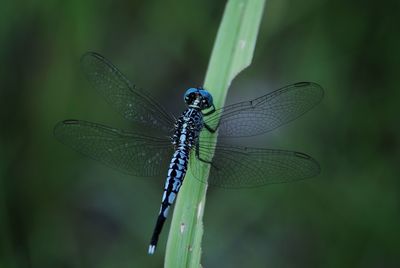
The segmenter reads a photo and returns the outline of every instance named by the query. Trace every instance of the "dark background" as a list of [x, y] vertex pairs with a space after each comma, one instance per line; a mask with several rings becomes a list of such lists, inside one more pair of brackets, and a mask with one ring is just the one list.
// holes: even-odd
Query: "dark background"
[[[160, 246], [155, 256], [149, 257], [146, 252], [161, 197], [164, 177], [151, 181], [129, 177], [78, 154], [56, 141], [51, 133], [55, 123], [66, 118], [82, 119], [125, 128], [130, 126], [86, 82], [79, 70], [79, 57], [88, 50], [96, 51], [106, 56], [136, 84], [150, 92], [175, 114], [183, 109], [182, 94], [187, 87], [201, 85], [224, 7], [224, 1], [47, 1], [3, 1], [0, 10], [0, 119], [0, 267], [162, 267], [169, 222], [161, 237]], [[399, 1], [344, 1], [313, 0], [309, 1], [269, 0], [266, 7], [252, 65], [234, 81], [229, 94], [228, 103], [257, 97], [285, 85], [299, 81], [315, 81], [325, 88], [324, 101], [309, 113], [292, 123], [257, 139], [243, 140], [245, 144], [302, 151], [318, 159], [322, 167], [322, 174], [316, 178], [295, 183], [276, 185], [250, 190], [233, 190], [210, 189], [205, 210], [205, 230], [202, 263], [205, 267], [400, 267], [399, 202], [400, 191], [399, 164], [399, 64], [400, 60]]]

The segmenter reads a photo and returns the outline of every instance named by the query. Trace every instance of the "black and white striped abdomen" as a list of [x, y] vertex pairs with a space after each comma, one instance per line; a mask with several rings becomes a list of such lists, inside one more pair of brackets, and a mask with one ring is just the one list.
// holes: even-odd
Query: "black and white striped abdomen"
[[188, 148], [183, 147], [179, 147], [174, 153], [169, 166], [168, 173], [164, 189], [160, 214], [166, 218], [169, 212], [169, 208], [173, 203], [182, 184], [187, 170], [189, 152]]
[[153, 254], [155, 250], [160, 232], [165, 221], [168, 216], [169, 211], [176, 198], [185, 177], [189, 159], [189, 153], [193, 146], [197, 141], [200, 131], [203, 125], [202, 116], [201, 112], [193, 108], [188, 108], [177, 121], [175, 127], [175, 132], [172, 138], [172, 143], [175, 147], [175, 151], [172, 157], [168, 170], [166, 182], [164, 188], [161, 206], [157, 221], [149, 247], [149, 254]]

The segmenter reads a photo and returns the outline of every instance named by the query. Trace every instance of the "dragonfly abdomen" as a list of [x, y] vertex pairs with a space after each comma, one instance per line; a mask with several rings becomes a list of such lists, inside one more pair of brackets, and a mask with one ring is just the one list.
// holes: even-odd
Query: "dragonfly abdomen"
[[164, 192], [162, 200], [162, 204], [160, 212], [165, 218], [168, 216], [169, 206], [172, 205], [181, 186], [186, 173], [187, 167], [188, 162], [189, 148], [180, 148], [176, 150], [169, 166], [167, 180], [164, 188]]
[[165, 221], [168, 215], [170, 207], [174, 202], [181, 186], [186, 173], [190, 148], [186, 145], [180, 145], [174, 153], [169, 166], [168, 173], [164, 189], [160, 211], [158, 216], [157, 221], [151, 240], [149, 247], [148, 254], [154, 254], [158, 239]]
[[175, 200], [185, 177], [189, 158], [189, 154], [192, 147], [197, 141], [199, 133], [202, 127], [202, 117], [201, 112], [194, 108], [188, 108], [177, 121], [175, 125], [175, 132], [172, 138], [172, 143], [175, 147], [175, 151], [172, 158], [169, 166], [168, 173], [164, 189], [161, 206], [157, 221], [151, 240], [148, 252], [150, 254], [154, 253], [162, 227], [168, 215], [171, 206]]

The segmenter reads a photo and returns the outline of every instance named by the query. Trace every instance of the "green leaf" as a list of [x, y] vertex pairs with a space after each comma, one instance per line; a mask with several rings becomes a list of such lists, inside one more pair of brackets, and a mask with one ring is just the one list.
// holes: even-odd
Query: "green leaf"
[[[245, 68], [251, 63], [256, 42], [259, 27], [264, 7], [265, 0], [230, 0], [226, 5], [222, 21], [219, 28], [209, 64], [204, 84], [204, 88], [212, 94], [216, 108], [223, 107], [228, 89], [233, 79]], [[207, 184], [199, 183], [192, 175], [189, 168], [184, 182], [177, 199], [175, 207], [166, 249], [165, 267], [169, 268], [186, 267], [200, 267], [201, 251], [201, 241], [203, 233], [203, 223], [202, 221], [206, 197]], [[203, 141], [216, 141], [217, 135], [203, 131], [201, 136]], [[209, 165], [203, 165], [201, 172], [203, 176], [208, 177], [209, 173]], [[192, 157], [191, 161], [197, 161]]]

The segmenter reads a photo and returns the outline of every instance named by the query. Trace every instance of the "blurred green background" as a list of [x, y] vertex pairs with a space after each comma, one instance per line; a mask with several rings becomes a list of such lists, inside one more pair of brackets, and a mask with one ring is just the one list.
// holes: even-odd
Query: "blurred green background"
[[[129, 129], [129, 123], [104, 102], [85, 80], [79, 70], [79, 57], [88, 50], [99, 52], [112, 61], [136, 84], [150, 92], [176, 115], [183, 109], [182, 94], [187, 87], [201, 85], [225, 3], [221, 1], [80, 1], [67, 1], [3, 1], [0, 10], [0, 77], [1, 81], [0, 96], [0, 267], [162, 267], [169, 222], [161, 235], [159, 249], [155, 256], [149, 257], [146, 251], [160, 203], [164, 177], [152, 181], [132, 178], [84, 157], [57, 142], [52, 134], [53, 126], [60, 120], [71, 118], [87, 120]], [[400, 47], [398, 1], [338, 1], [316, 0], [304, 1], [268, 0], [252, 65], [236, 79], [231, 88], [227, 103], [257, 97], [285, 85], [299, 81], [314, 81], [325, 87], [325, 98], [320, 105], [296, 121], [257, 139], [243, 139], [243, 143], [267, 147], [297, 150], [313, 155], [322, 164], [322, 174], [316, 178], [299, 182], [245, 190], [210, 189], [205, 210], [205, 228], [202, 263], [204, 267], [400, 267], [400, 234], [399, 105], [400, 98], [399, 79]]]

